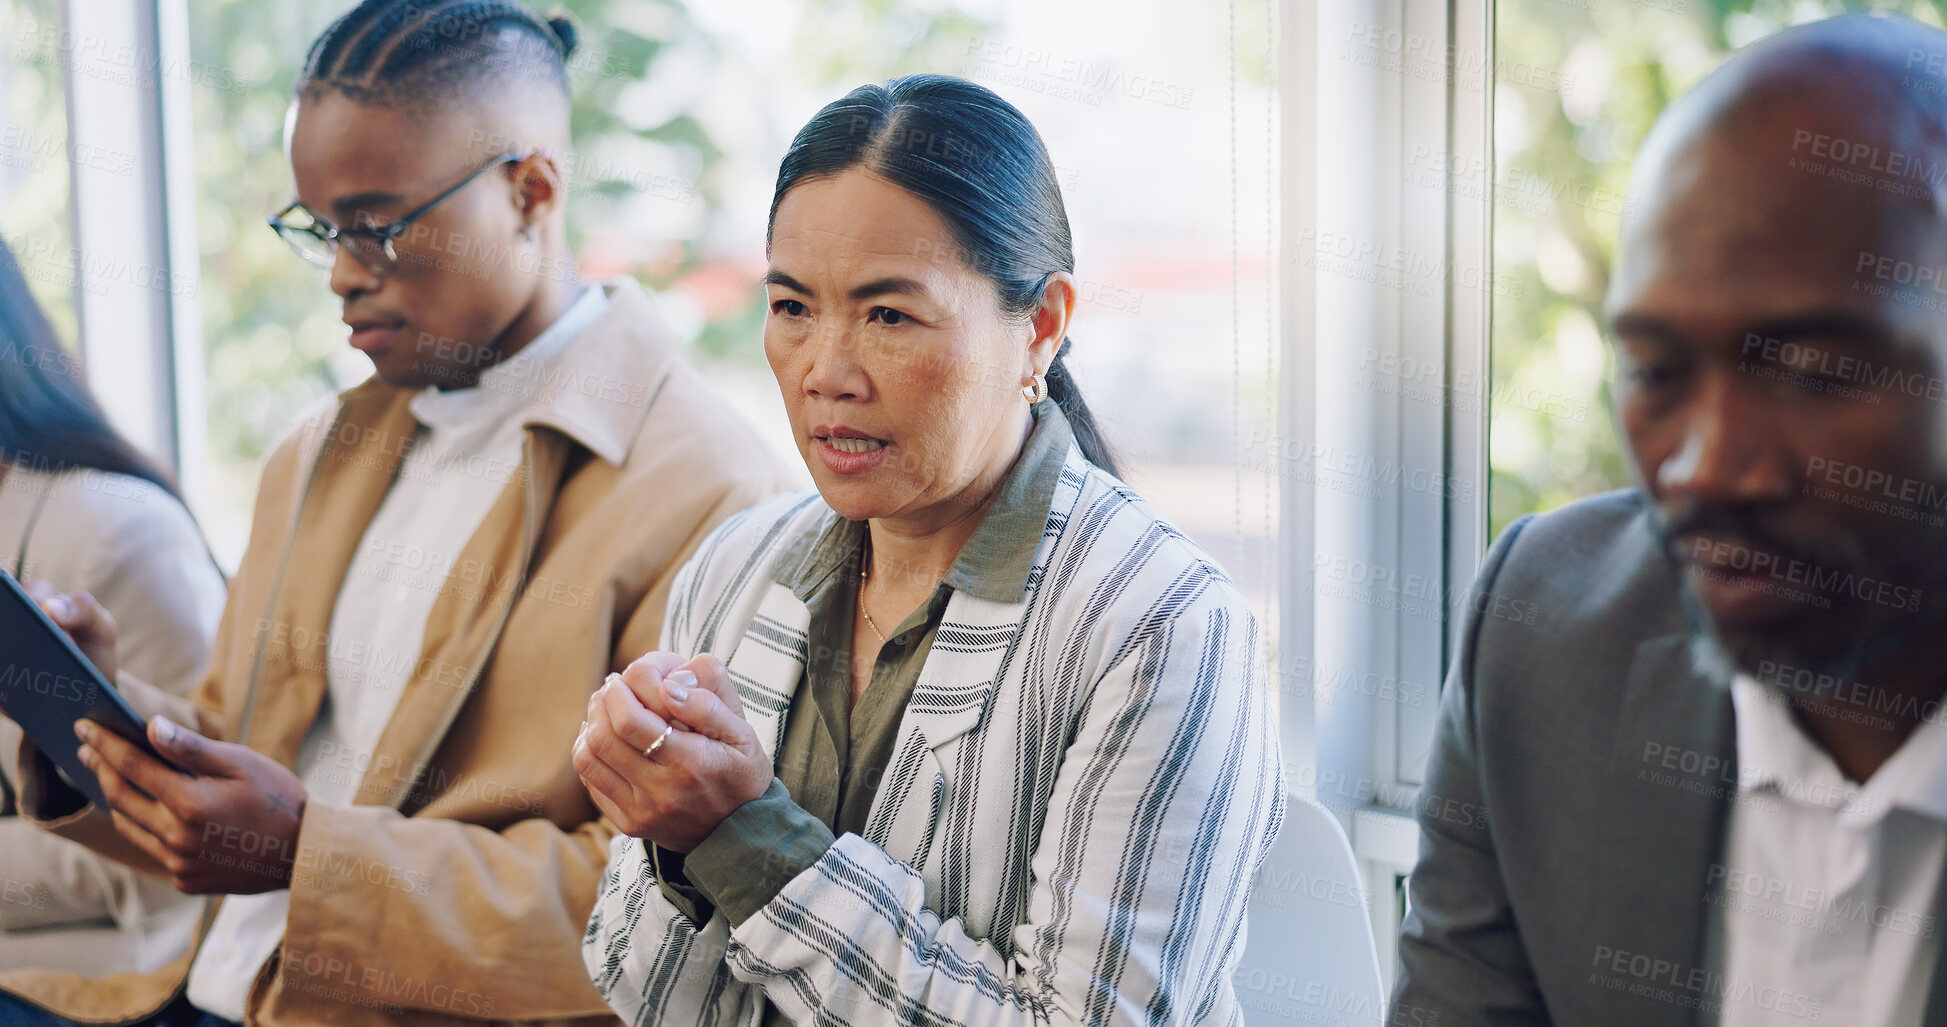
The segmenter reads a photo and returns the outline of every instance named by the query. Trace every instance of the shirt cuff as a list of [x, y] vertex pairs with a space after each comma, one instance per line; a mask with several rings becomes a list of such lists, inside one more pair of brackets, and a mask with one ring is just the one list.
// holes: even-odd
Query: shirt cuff
[[687, 878], [685, 871], [685, 856], [644, 840], [648, 861], [664, 897], [691, 921], [693, 929], [700, 931], [712, 916], [714, 907], [709, 898]]
[[820, 859], [835, 842], [835, 835], [824, 823], [795, 804], [783, 783], [775, 778], [764, 794], [738, 808], [688, 855], [683, 868], [690, 881], [728, 918], [733, 930], [768, 905], [789, 882]]

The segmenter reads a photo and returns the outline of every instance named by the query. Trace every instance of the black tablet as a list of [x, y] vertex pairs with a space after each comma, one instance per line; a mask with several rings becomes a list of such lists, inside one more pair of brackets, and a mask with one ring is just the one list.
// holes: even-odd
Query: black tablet
[[[148, 741], [144, 721], [9, 572], [0, 568], [0, 708], [79, 790], [105, 810], [108, 804], [95, 775], [78, 759], [81, 744], [74, 734], [74, 722], [84, 717], [126, 738], [167, 764]], [[14, 760], [16, 753], [3, 753], [0, 759]]]

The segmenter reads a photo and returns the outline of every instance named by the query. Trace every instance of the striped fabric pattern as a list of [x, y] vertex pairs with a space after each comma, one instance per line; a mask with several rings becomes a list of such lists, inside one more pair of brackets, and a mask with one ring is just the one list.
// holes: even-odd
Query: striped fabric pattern
[[[584, 940], [584, 958], [597, 988], [630, 1024], [756, 1027], [764, 996], [802, 1025], [1241, 1024], [1230, 976], [1240, 955], [1248, 887], [1282, 823], [1285, 780], [1267, 701], [1259, 626], [1241, 595], [1212, 561], [1132, 491], [1070, 449], [1021, 603], [999, 603], [955, 592], [907, 710], [864, 836], [848, 834], [735, 932], [721, 914], [695, 926], [664, 899], [638, 840], [618, 836]], [[760, 738], [774, 754], [808, 653], [806, 608], [771, 572], [792, 541], [833, 514], [814, 494], [778, 497], [724, 523], [676, 580], [663, 638], [673, 651], [723, 656]]]

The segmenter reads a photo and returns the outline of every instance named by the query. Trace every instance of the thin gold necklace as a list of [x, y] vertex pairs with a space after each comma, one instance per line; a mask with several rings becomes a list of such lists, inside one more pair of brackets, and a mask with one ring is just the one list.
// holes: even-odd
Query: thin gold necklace
[[865, 604], [865, 595], [870, 563], [870, 547], [868, 538], [862, 559], [858, 600], [858, 609], [867, 625], [882, 645], [887, 641], [886, 636], [878, 629]]

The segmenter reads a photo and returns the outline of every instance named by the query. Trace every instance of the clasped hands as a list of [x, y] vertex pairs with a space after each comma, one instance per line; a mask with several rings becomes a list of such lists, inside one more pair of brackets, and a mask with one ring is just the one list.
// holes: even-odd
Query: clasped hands
[[742, 805], [764, 794], [774, 776], [773, 765], [743, 713], [739, 696], [722, 662], [708, 653], [688, 661], [672, 652], [653, 652], [634, 661], [620, 675], [612, 674], [589, 699], [586, 722], [573, 746], [573, 765], [600, 810], [628, 836], [645, 839], [673, 852], [689, 853]]

